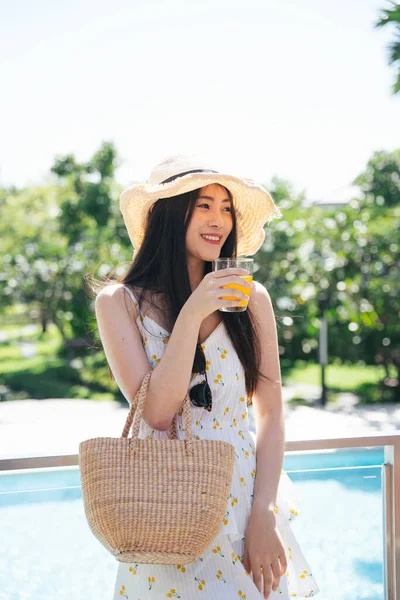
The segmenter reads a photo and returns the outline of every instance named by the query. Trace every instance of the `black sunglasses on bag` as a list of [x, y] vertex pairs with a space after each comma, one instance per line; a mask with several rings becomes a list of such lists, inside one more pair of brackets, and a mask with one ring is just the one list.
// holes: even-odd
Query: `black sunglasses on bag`
[[196, 407], [201, 407], [210, 412], [212, 408], [212, 397], [211, 390], [208, 383], [206, 373], [206, 359], [200, 344], [197, 343], [193, 366], [193, 372], [197, 374], [201, 374], [205, 376], [205, 380], [200, 383], [193, 386], [189, 392], [189, 396], [192, 404]]

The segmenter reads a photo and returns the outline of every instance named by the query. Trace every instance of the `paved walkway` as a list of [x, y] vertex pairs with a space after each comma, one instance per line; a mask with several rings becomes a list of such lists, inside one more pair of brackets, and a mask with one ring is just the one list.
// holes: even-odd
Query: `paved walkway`
[[[117, 402], [97, 402], [89, 400], [65, 399], [33, 400], [11, 401], [0, 403], [0, 458], [31, 456], [43, 456], [59, 454], [77, 454], [80, 441], [93, 437], [102, 436], [120, 437], [129, 407], [122, 406]], [[318, 387], [299, 384], [289, 384], [283, 388], [286, 431], [286, 441], [293, 440], [366, 435], [377, 432], [393, 432], [400, 428], [400, 405], [393, 404], [358, 405], [354, 394], [339, 394], [337, 402], [323, 407], [315, 405], [315, 400], [319, 395]], [[293, 406], [289, 401], [293, 396], [299, 396], [307, 399], [308, 405]], [[255, 431], [254, 413], [250, 407], [250, 430]]]

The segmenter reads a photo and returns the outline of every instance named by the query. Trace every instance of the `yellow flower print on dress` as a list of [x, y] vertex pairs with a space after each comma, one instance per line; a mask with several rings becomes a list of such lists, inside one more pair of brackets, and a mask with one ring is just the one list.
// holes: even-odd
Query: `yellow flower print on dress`
[[214, 383], [219, 384], [223, 386], [224, 386], [224, 382], [223, 381], [222, 376], [221, 374], [217, 374], [217, 378], [215, 380], [214, 378]]
[[225, 525], [229, 525], [228, 524], [229, 511], [227, 511], [224, 516], [223, 520], [223, 524]]
[[224, 582], [225, 584], [226, 582], [226, 581], [221, 570], [217, 570], [219, 571], [216, 574], [217, 579], [218, 579]]
[[209, 360], [206, 360], [206, 368], [205, 366], [206, 371], [209, 370], [209, 365], [210, 367], [211, 363]]
[[305, 578], [307, 574], [307, 570], [303, 570], [302, 575], [301, 573], [300, 578], [305, 579]]
[[202, 591], [204, 586], [206, 583], [206, 581], [204, 580], [200, 580], [199, 578], [195, 577], [195, 580], [198, 584], [198, 588], [201, 592]]
[[158, 356], [154, 354], [150, 357], [156, 362], [159, 363], [161, 359], [157, 357]]
[[155, 577], [150, 577], [149, 575], [148, 580], [149, 586], [149, 590], [151, 590], [153, 586], [153, 583], [155, 583]]
[[225, 359], [227, 357], [228, 353], [229, 352], [225, 349], [223, 349], [219, 347], [217, 347], [220, 353], [220, 355], [221, 359]]
[[240, 481], [244, 486], [245, 487], [247, 487], [246, 483], [243, 476], [242, 478], [241, 476]]
[[218, 554], [217, 553], [221, 555], [221, 557], [224, 557], [224, 553], [223, 555], [220, 547], [219, 545], [212, 549], [212, 551], [214, 554]]
[[177, 566], [176, 564], [177, 569], [181, 571], [183, 573], [185, 573], [186, 569], [182, 564], [178, 564]]
[[204, 415], [202, 413], [202, 417], [201, 415], [200, 419], [196, 420], [195, 423], [197, 427], [200, 427], [200, 429], [203, 429], [204, 425], [203, 427], [202, 419]]
[[167, 598], [171, 598], [175, 597], [177, 598], [181, 598], [181, 596], [177, 594], [176, 590], [172, 588], [171, 588], [169, 592], [166, 594]]
[[229, 407], [226, 407], [224, 412], [224, 416], [228, 414], [229, 410], [230, 410]]
[[220, 426], [220, 425], [219, 421], [215, 418], [214, 417], [213, 422], [214, 422], [213, 429], [217, 429], [219, 427], [221, 431], [222, 429]]
[[232, 560], [232, 562], [235, 566], [236, 562], [240, 561], [240, 557], [233, 552], [231, 554]]
[[253, 469], [250, 474], [252, 478], [255, 478], [256, 473], [256, 469]]
[[242, 447], [242, 452], [243, 452], [246, 459], [250, 458], [249, 457], [249, 452], [243, 448]]
[[135, 564], [134, 566], [130, 566], [129, 569], [129, 571], [135, 575], [137, 574], [137, 569], [139, 565], [140, 564]]
[[297, 515], [298, 517], [299, 511], [294, 509], [293, 507], [291, 510], [290, 508], [290, 514], [291, 512], [289, 519], [289, 521], [292, 521]]
[[240, 397], [239, 400], [240, 402], [244, 402], [245, 401], [244, 397]]
[[236, 381], [238, 381], [240, 377], [238, 373], [236, 371], [235, 377]]
[[239, 589], [238, 594], [239, 598], [242, 600], [246, 600], [246, 594], [245, 594], [240, 590]]
[[245, 439], [242, 431], [240, 430], [239, 429], [238, 434], [243, 440]]
[[233, 507], [238, 503], [238, 499], [231, 494], [230, 494], [229, 498], [231, 499], [231, 506]]
[[292, 559], [292, 551], [291, 547], [288, 547], [289, 557], [289, 559], [293, 560]]
[[143, 347], [145, 347], [147, 343], [147, 339], [149, 338], [145, 337], [142, 339], [142, 343]]
[[236, 418], [233, 418], [232, 421], [231, 427], [237, 427], [237, 422]]
[[164, 336], [163, 341], [164, 344], [167, 344], [170, 338], [170, 335], [166, 336]]
[[124, 585], [121, 586], [120, 595], [128, 599], [128, 597], [125, 593], [126, 588], [125, 587]]
[[[312, 577], [312, 573], [304, 569], [301, 574], [300, 577], [302, 579], [306, 579], [306, 577]], [[314, 594], [313, 590], [311, 590], [309, 596], [309, 597], [314, 596]]]
[[279, 513], [279, 508], [277, 504], [276, 504], [274, 508], [274, 513], [277, 514]]

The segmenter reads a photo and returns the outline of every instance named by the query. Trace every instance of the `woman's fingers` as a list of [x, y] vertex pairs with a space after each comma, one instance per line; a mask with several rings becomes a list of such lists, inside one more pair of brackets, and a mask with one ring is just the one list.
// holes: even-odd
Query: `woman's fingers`
[[263, 594], [265, 599], [268, 599], [272, 591], [276, 591], [279, 586], [280, 580], [280, 565], [278, 559], [276, 558], [269, 564], [265, 564], [258, 569], [253, 572], [253, 580], [255, 584], [259, 591]]
[[280, 574], [282, 575], [286, 572], [288, 564], [287, 566], [287, 562], [286, 555], [283, 549], [282, 552], [279, 557], [281, 568]]
[[244, 554], [243, 565], [246, 571], [246, 572], [250, 574], [251, 570], [251, 567], [249, 557], [246, 546], [244, 552]]
[[[263, 572], [261, 565], [259, 568], [255, 568], [253, 572], [253, 581], [260, 593], [263, 593], [263, 583], [262, 578], [266, 576]], [[265, 588], [265, 583], [264, 584], [264, 590]], [[266, 571], [268, 571], [267, 568]], [[268, 574], [267, 577], [268, 579]], [[265, 582], [265, 578], [264, 581]]]
[[273, 587], [273, 573], [270, 564], [266, 564], [261, 567], [261, 569], [263, 580], [263, 584], [261, 588], [259, 588], [261, 593], [263, 593], [265, 599], [268, 599], [270, 594]]
[[280, 572], [281, 568], [278, 559], [278, 557], [271, 562], [271, 568], [273, 576], [274, 581], [273, 584], [273, 589], [274, 591], [278, 588], [280, 580]]

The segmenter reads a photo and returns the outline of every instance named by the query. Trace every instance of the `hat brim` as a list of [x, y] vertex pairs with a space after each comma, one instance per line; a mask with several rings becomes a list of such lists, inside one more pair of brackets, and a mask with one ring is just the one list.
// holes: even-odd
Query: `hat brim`
[[231, 192], [237, 220], [238, 256], [255, 254], [261, 246], [265, 238], [264, 225], [274, 219], [283, 216], [266, 189], [252, 180], [221, 173], [196, 173], [184, 175], [168, 183], [156, 185], [144, 184], [136, 184], [124, 190], [120, 196], [120, 209], [132, 243], [135, 249], [140, 246], [143, 240], [147, 215], [150, 208], [157, 200], [182, 194], [214, 183], [224, 186]]

